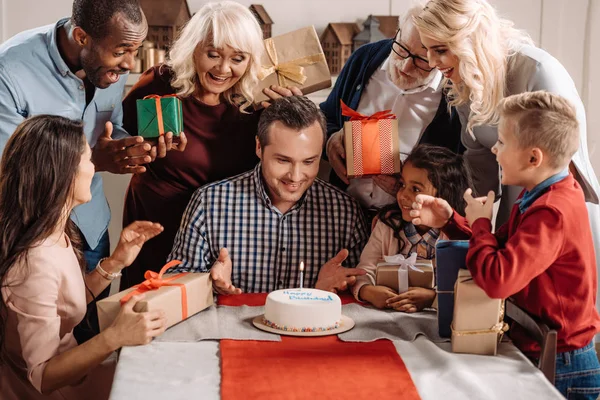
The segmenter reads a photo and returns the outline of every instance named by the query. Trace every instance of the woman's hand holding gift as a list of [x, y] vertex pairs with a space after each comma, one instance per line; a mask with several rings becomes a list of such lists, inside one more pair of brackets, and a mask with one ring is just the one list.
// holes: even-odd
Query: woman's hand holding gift
[[164, 332], [166, 328], [166, 317], [163, 310], [157, 310], [145, 312], [138, 312], [134, 311], [134, 307], [139, 301], [143, 299], [144, 294], [140, 294], [132, 297], [121, 308], [117, 316], [111, 326], [101, 333], [109, 343], [112, 349], [116, 350], [124, 346], [144, 345], [149, 343], [154, 337], [158, 336]]
[[172, 150], [180, 152], [184, 151], [187, 145], [187, 140], [186, 136], [183, 131], [176, 138], [172, 132], [168, 132], [163, 135], [159, 136], [155, 141], [149, 142], [153, 146], [152, 161], [153, 161], [157, 158], [162, 158], [166, 157], [167, 152]]

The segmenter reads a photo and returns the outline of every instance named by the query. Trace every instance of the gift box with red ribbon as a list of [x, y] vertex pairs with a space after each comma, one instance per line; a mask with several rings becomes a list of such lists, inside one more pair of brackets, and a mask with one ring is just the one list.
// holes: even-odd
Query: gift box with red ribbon
[[168, 269], [180, 264], [180, 261], [174, 260], [165, 265], [159, 273], [152, 271], [146, 271], [145, 276], [146, 280], [138, 285], [97, 302], [99, 325], [101, 331], [110, 326], [118, 314], [121, 307], [133, 296], [145, 292], [144, 298], [135, 305], [134, 311], [141, 312], [156, 310], [163, 310], [166, 315], [168, 328], [205, 309], [213, 304], [213, 298], [212, 281], [209, 273], [192, 273], [164, 274]]
[[342, 110], [342, 115], [350, 117], [350, 120], [344, 123], [344, 141], [346, 157], [347, 174], [349, 178], [356, 178], [375, 175], [390, 175], [401, 172], [398, 125], [395, 115], [388, 110], [381, 111], [368, 116], [364, 115], [353, 110], [341, 102]]
[[183, 123], [182, 102], [174, 95], [159, 96], [157, 95], [150, 95], [136, 101], [138, 131], [138, 135], [147, 138], [157, 138], [171, 131], [174, 136], [179, 136], [183, 129]]

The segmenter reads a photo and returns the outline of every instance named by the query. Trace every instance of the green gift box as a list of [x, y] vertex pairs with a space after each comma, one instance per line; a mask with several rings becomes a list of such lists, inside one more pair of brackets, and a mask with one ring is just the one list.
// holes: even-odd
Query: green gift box
[[136, 101], [138, 129], [138, 135], [147, 138], [156, 138], [168, 132], [172, 132], [174, 136], [179, 136], [183, 129], [183, 117], [181, 101], [175, 95], [164, 96], [150, 95]]

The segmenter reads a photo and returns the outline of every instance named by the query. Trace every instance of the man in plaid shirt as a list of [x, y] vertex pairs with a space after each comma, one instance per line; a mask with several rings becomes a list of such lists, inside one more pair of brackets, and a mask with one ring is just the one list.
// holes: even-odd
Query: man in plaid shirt
[[216, 292], [227, 294], [246, 292], [268, 292], [279, 289], [300, 287], [299, 264], [304, 261], [304, 286], [336, 292], [344, 290], [355, 281], [357, 275], [363, 275], [365, 271], [354, 269], [368, 238], [368, 231], [358, 203], [344, 192], [317, 178], [326, 132], [326, 121], [316, 105], [302, 95], [277, 99], [261, 114], [256, 143], [256, 152], [261, 161], [255, 169], [234, 177], [204, 186], [196, 191], [186, 209], [169, 260], [177, 259], [183, 262], [173, 271], [211, 272]]

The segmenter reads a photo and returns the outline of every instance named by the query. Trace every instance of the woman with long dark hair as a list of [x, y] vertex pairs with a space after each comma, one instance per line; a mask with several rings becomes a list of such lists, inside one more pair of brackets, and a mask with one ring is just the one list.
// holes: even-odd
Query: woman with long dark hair
[[123, 306], [113, 325], [79, 347], [73, 335], [73, 328], [84, 318], [87, 303], [104, 290], [119, 273], [134, 260], [145, 242], [163, 231], [159, 224], [142, 221], [136, 222], [124, 229], [114, 253], [99, 263], [96, 269], [87, 274], [74, 223], [70, 219], [71, 209], [92, 199], [90, 189], [94, 171], [90, 148], [85, 138], [81, 123], [57, 116], [40, 115], [29, 119], [20, 125], [5, 147], [0, 168], [0, 283], [2, 297], [0, 304], [0, 391], [3, 400], [48, 399], [107, 399], [111, 386], [113, 366], [103, 362], [116, 350], [125, 345], [145, 344], [165, 330], [164, 312], [135, 313], [133, 307], [140, 297], [136, 297]]

